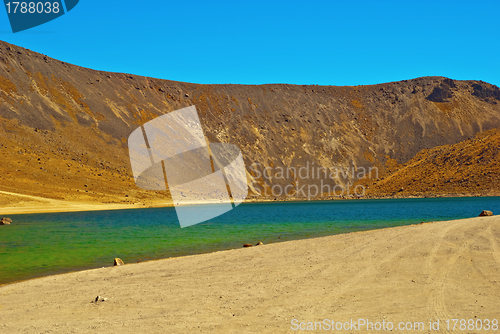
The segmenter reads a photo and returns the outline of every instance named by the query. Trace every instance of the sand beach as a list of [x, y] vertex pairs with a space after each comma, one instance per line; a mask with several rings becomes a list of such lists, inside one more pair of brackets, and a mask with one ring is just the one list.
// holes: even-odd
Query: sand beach
[[[421, 323], [424, 330], [407, 330], [403, 332], [479, 332], [459, 330], [460, 322], [448, 331], [446, 320], [453, 327], [453, 319], [493, 325], [500, 313], [500, 217], [492, 216], [406, 226], [279, 243], [240, 249], [90, 270], [46, 277], [0, 286], [0, 333], [295, 333], [315, 325], [317, 332], [341, 323], [352, 322], [356, 327], [336, 332], [378, 332], [363, 325], [361, 319], [376, 326], [405, 326]], [[439, 331], [430, 329], [439, 318]], [[105, 301], [93, 302], [100, 295]]]

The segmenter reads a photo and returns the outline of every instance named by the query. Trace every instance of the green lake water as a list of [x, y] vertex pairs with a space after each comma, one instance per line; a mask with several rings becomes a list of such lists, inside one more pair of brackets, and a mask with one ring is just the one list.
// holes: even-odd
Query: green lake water
[[112, 265], [116, 256], [128, 263], [178, 256], [204, 253], [241, 247], [245, 243], [255, 243], [261, 240], [265, 244], [320, 236], [418, 223], [422, 221], [434, 221], [476, 217], [484, 208], [500, 214], [500, 197], [485, 197], [481, 198], [441, 198], [291, 202], [243, 204], [221, 216], [197, 225], [180, 229], [174, 208], [157, 208], [90, 212], [8, 215], [14, 222], [9, 226], [0, 226], [0, 284], [53, 274]]

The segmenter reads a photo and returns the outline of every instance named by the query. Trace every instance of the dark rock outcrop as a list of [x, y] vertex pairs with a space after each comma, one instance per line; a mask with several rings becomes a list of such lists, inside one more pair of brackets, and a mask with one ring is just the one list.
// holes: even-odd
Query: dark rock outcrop
[[472, 86], [473, 90], [472, 95], [488, 100], [489, 99], [493, 99], [500, 100], [500, 90], [497, 86], [486, 83], [481, 82], [479, 83], [472, 84]]
[[430, 95], [426, 97], [427, 100], [435, 102], [446, 102], [453, 97], [453, 94], [452, 89], [457, 87], [456, 86], [453, 80], [447, 78], [443, 80], [439, 86], [435, 87]]

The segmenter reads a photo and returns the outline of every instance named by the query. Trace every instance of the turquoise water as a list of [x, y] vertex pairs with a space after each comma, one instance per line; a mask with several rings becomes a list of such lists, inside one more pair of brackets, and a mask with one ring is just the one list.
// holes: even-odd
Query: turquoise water
[[440, 198], [418, 199], [356, 200], [243, 204], [223, 215], [201, 224], [181, 229], [178, 224], [174, 208], [137, 209], [91, 212], [8, 215], [14, 220], [11, 226], [0, 226], [0, 284], [52, 274], [113, 265], [114, 257], [119, 257], [127, 263], [236, 248], [240, 248], [245, 243], [256, 243], [261, 240], [265, 244], [283, 241], [418, 223], [422, 221], [434, 221], [475, 217], [484, 209], [500, 214], [500, 197], [477, 198]]

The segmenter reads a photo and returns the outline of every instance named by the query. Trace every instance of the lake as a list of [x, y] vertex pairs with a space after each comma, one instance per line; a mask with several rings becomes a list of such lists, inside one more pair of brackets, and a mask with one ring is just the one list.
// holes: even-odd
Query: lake
[[483, 210], [490, 210], [495, 214], [500, 212], [500, 197], [451, 198], [353, 200], [255, 203], [243, 204], [221, 216], [200, 224], [180, 229], [174, 208], [159, 208], [82, 212], [8, 215], [14, 222], [9, 226], [0, 226], [0, 284], [54, 274], [113, 265], [114, 258], [119, 257], [127, 263], [240, 248], [245, 243], [254, 244], [261, 240], [264, 244], [350, 232], [413, 224], [423, 222], [475, 217]]

